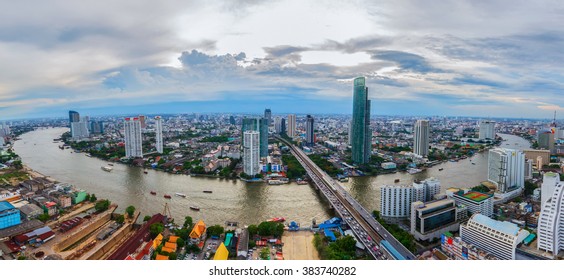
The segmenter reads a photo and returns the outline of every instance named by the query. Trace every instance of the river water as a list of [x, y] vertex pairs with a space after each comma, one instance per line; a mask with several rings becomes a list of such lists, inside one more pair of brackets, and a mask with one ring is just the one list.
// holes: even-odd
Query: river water
[[[112, 172], [106, 172], [100, 169], [108, 163], [99, 159], [87, 157], [84, 153], [72, 153], [70, 149], [62, 150], [58, 148], [59, 143], [53, 143], [53, 139], [60, 137], [69, 128], [48, 128], [26, 133], [14, 144], [14, 149], [22, 158], [23, 163], [35, 170], [58, 181], [70, 183], [90, 193], [95, 193], [98, 198], [107, 198], [120, 206], [121, 212], [129, 205], [133, 205], [145, 215], [151, 215], [163, 211], [165, 203], [169, 205], [173, 217], [179, 220], [188, 215], [195, 219], [202, 219], [208, 224], [222, 224], [226, 221], [234, 221], [244, 224], [257, 224], [267, 219], [280, 216], [308, 225], [314, 217], [319, 221], [329, 218], [332, 214], [328, 204], [311, 186], [292, 184], [272, 186], [261, 183], [247, 183], [237, 180], [195, 177], [148, 170], [148, 174], [143, 174], [143, 169], [116, 163]], [[392, 184], [396, 178], [402, 183], [409, 184], [415, 179], [423, 179], [433, 176], [441, 180], [442, 188], [473, 186], [485, 180], [487, 175], [487, 152], [462, 161], [444, 163], [414, 175], [399, 173], [368, 177], [350, 178], [349, 182], [343, 183], [346, 189], [368, 209], [380, 209], [380, 186], [384, 184]], [[526, 140], [516, 136], [505, 135], [512, 148], [526, 148], [530, 145]], [[200, 207], [200, 212], [189, 210], [190, 205]], [[173, 196], [176, 192], [186, 194], [187, 198]], [[163, 194], [171, 195], [172, 199], [164, 199]], [[151, 195], [149, 191], [157, 191], [157, 196]], [[212, 190], [211, 194], [203, 193], [204, 190]], [[439, 167], [445, 170], [438, 171]]]

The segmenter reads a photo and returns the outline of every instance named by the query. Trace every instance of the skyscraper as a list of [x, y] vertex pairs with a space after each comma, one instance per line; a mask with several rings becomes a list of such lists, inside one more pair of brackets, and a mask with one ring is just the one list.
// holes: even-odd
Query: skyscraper
[[551, 153], [555, 153], [555, 135], [553, 130], [551, 129], [545, 129], [538, 132], [537, 139], [538, 147], [542, 149], [546, 149], [550, 151]]
[[260, 157], [267, 157], [268, 155], [268, 132], [269, 122], [267, 118], [262, 118], [258, 120], [259, 124], [260, 132]]
[[524, 153], [518, 150], [501, 148], [497, 148], [489, 150], [488, 161], [488, 181], [489, 181], [495, 184], [499, 193], [505, 193], [524, 186], [525, 160]]
[[296, 115], [292, 114], [289, 114], [288, 117], [287, 129], [287, 133], [288, 137], [292, 138], [296, 136]]
[[101, 121], [90, 121], [90, 125], [89, 129], [91, 134], [103, 134], [104, 132], [104, 123]]
[[125, 145], [126, 157], [130, 158], [137, 157], [143, 157], [142, 146], [142, 142], [141, 123], [138, 117], [132, 117], [134, 118], [127, 117], [129, 118], [125, 118], [124, 123]]
[[141, 126], [141, 128], [144, 128], [142, 129], [146, 128], [146, 116], [142, 115], [139, 115], [139, 119]]
[[359, 77], [354, 79], [353, 88], [353, 112], [351, 126], [351, 133], [350, 141], [352, 148], [352, 161], [359, 164], [364, 164], [370, 162], [372, 135], [370, 128], [370, 100], [368, 100], [368, 89], [365, 84], [365, 77]]
[[480, 122], [479, 131], [479, 139], [483, 140], [486, 139], [495, 139], [495, 126], [496, 122], [494, 121], [482, 121]]
[[559, 254], [561, 250], [564, 250], [564, 182], [560, 182], [559, 178], [559, 174], [548, 172], [544, 175], [544, 179], [541, 192], [541, 211], [538, 221], [538, 239], [537, 248], [540, 250], [551, 253], [555, 256]]
[[229, 121], [229, 122], [231, 125], [235, 125], [236, 124], [235, 117], [234, 116], [230, 116]]
[[314, 119], [311, 115], [307, 115], [306, 120], [306, 145], [311, 147], [312, 145], [313, 147], [315, 139], [314, 132]]
[[264, 113], [264, 117], [267, 121], [267, 126], [270, 126], [272, 123], [272, 116], [271, 109], [265, 109]]
[[155, 124], [156, 140], [155, 147], [157, 152], [162, 154], [163, 152], [163, 145], [162, 126], [162, 119], [160, 116], [156, 116], [155, 119]]
[[260, 134], [258, 131], [249, 130], [244, 132], [243, 135], [243, 172], [251, 176], [256, 174], [260, 172], [260, 154], [259, 150], [260, 146], [260, 142], [259, 138]]
[[80, 114], [78, 112], [74, 111], [69, 111], [69, 123], [75, 122], [79, 122], [80, 120]]
[[414, 130], [414, 147], [413, 149], [414, 153], [423, 157], [427, 157], [429, 150], [429, 120], [417, 120]]
[[274, 124], [275, 130], [276, 133], [280, 134], [282, 129], [282, 119], [280, 117], [276, 117], [274, 120]]
[[287, 119], [281, 118], [281, 132], [279, 133], [283, 134], [286, 134], [286, 120]]

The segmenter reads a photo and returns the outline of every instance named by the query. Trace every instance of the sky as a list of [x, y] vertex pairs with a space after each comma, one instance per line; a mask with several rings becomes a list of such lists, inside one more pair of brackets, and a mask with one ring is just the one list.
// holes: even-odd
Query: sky
[[279, 1], [62, 1], [6, 1], [0, 10], [0, 119], [44, 117], [65, 117], [68, 110], [77, 110], [83, 115], [94, 114], [223, 112], [258, 113], [269, 107], [275, 113], [333, 113], [350, 114], [352, 110], [352, 80], [359, 76], [366, 76], [373, 115], [420, 115], [547, 118], [564, 114], [564, 2], [560, 1]]

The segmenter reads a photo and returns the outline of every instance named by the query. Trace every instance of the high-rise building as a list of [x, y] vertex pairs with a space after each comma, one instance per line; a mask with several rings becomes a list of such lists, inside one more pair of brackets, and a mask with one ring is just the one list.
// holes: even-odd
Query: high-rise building
[[371, 151], [372, 135], [370, 127], [370, 113], [371, 103], [368, 97], [368, 89], [365, 83], [365, 77], [359, 77], [353, 80], [353, 112], [351, 126], [351, 134], [350, 139], [352, 150], [352, 161], [359, 164], [364, 164], [370, 162]]
[[235, 117], [234, 116], [230, 116], [229, 121], [230, 125], [235, 125], [236, 124]]
[[146, 116], [142, 115], [139, 115], [139, 118], [138, 116], [141, 126], [142, 129], [146, 128]]
[[427, 157], [429, 150], [429, 120], [417, 120], [414, 130], [414, 145], [413, 152], [418, 155], [423, 157]]
[[447, 198], [428, 202], [417, 201], [412, 203], [411, 208], [410, 230], [412, 235], [418, 240], [428, 240], [438, 238], [447, 231], [456, 231], [459, 227], [459, 221], [457, 218], [457, 211], [466, 211], [464, 207], [457, 207], [455, 201]]
[[433, 177], [431, 177], [421, 181], [416, 179], [413, 183], [414, 193], [414, 201], [420, 201], [425, 202], [434, 200], [435, 195], [440, 194], [440, 181]]
[[265, 109], [264, 113], [264, 117], [267, 121], [267, 126], [270, 126], [272, 123], [272, 114], [271, 109]]
[[440, 193], [440, 181], [435, 178], [431, 177], [421, 181], [414, 181], [412, 185], [408, 186], [402, 185], [383, 185], [381, 188], [381, 215], [386, 218], [409, 218], [411, 211], [411, 203], [418, 201], [425, 202], [434, 200], [436, 195]]
[[483, 140], [486, 139], [495, 139], [495, 126], [496, 122], [494, 121], [481, 121], [479, 127], [479, 139]]
[[142, 140], [141, 123], [139, 117], [129, 117], [124, 119], [124, 123], [125, 145], [126, 157], [130, 158], [139, 157], [143, 157], [142, 146]]
[[163, 152], [163, 144], [162, 125], [162, 119], [160, 116], [156, 116], [155, 119], [155, 134], [156, 132], [155, 139], [156, 139], [155, 146], [157, 152], [162, 154]]
[[537, 139], [538, 146], [540, 149], [544, 149], [548, 150], [552, 153], [555, 153], [555, 135], [553, 130], [549, 129], [545, 129], [538, 132]]
[[286, 119], [282, 118], [281, 119], [281, 130], [280, 134], [286, 134], [287, 130], [286, 129]]
[[257, 121], [259, 121], [260, 137], [260, 157], [267, 157], [268, 155], [268, 140], [269, 124], [268, 119], [264, 118], [262, 118]]
[[243, 169], [244, 173], [251, 176], [260, 173], [260, 133], [257, 131], [250, 130], [244, 132], [243, 137], [244, 138], [243, 145]]
[[564, 182], [560, 182], [558, 174], [549, 172], [545, 174], [543, 184], [541, 191], [541, 210], [538, 222], [538, 237], [537, 246], [538, 250], [552, 253], [554, 257], [559, 254], [561, 250], [564, 250]]
[[280, 117], [276, 117], [274, 120], [275, 133], [280, 134], [282, 130], [282, 119]]
[[104, 132], [104, 123], [101, 121], [90, 121], [90, 125], [89, 130], [91, 134], [103, 134]]
[[89, 123], [87, 118], [81, 118], [79, 121], [75, 122], [71, 122], [71, 136], [74, 140], [78, 140], [82, 139], [87, 138], [90, 136], [89, 127]]
[[307, 115], [306, 120], [306, 145], [311, 147], [312, 146], [314, 145], [315, 139], [314, 120], [314, 119], [311, 115]]
[[515, 253], [517, 245], [521, 243], [529, 234], [529, 232], [523, 229], [521, 229], [515, 224], [505, 221], [497, 221], [481, 214], [474, 214], [470, 219], [466, 225], [460, 225], [460, 236], [463, 241], [489, 253], [502, 260], [511, 260], [515, 259]]
[[288, 117], [287, 129], [287, 133], [288, 137], [292, 138], [296, 136], [296, 115], [292, 114], [289, 114]]
[[489, 151], [488, 160], [488, 180], [496, 185], [498, 193], [506, 193], [514, 190], [518, 188], [524, 187], [525, 161], [524, 153], [518, 150], [501, 148], [496, 148]]
[[69, 111], [69, 123], [75, 122], [79, 122], [80, 120], [80, 114], [78, 112], [74, 111]]

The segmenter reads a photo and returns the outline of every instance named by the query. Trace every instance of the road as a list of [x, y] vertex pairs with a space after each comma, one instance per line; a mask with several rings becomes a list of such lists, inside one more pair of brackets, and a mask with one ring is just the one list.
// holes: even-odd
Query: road
[[316, 165], [303, 151], [282, 138], [275, 137], [290, 147], [292, 153], [304, 168], [313, 182], [331, 203], [335, 210], [349, 226], [359, 241], [366, 247], [366, 251], [376, 259], [388, 259], [393, 257], [380, 249], [379, 245], [381, 240], [387, 240], [406, 260], [412, 260], [416, 259], [415, 255], [406, 248], [375, 220], [367, 210], [363, 207], [352, 197], [348, 193], [339, 183], [329, 176]]

